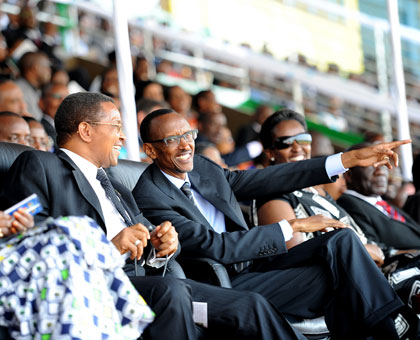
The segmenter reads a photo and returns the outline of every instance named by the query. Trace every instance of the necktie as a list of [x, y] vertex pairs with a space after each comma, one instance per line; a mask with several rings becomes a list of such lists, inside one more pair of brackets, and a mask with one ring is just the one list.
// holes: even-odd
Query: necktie
[[191, 187], [189, 182], [186, 182], [182, 185], [181, 190], [188, 198], [189, 199], [195, 204], [195, 202], [191, 191]]
[[101, 184], [105, 191], [106, 195], [111, 201], [120, 214], [123, 218], [127, 226], [131, 226], [133, 224], [130, 217], [127, 212], [124, 208], [121, 202], [117, 196], [113, 187], [105, 171], [101, 168], [99, 168], [97, 172], [97, 176], [96, 179], [100, 181]]
[[389, 217], [393, 218], [393, 219], [401, 222], [405, 222], [405, 218], [394, 208], [390, 205], [384, 200], [381, 200], [375, 203], [380, 206], [385, 210]]

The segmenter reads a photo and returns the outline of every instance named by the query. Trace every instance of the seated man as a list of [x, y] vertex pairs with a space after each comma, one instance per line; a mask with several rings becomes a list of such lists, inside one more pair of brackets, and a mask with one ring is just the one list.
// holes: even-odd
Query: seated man
[[7, 111], [0, 111], [0, 141], [5, 142], [16, 143], [28, 146], [30, 146], [31, 138], [30, 133], [30, 129], [28, 124], [22, 117], [15, 113]]
[[[37, 222], [50, 216], [54, 217], [76, 215], [89, 216], [95, 220], [122, 255], [130, 258], [124, 269], [133, 275], [136, 259], [146, 263], [146, 267], [163, 265], [159, 258], [176, 253], [178, 246], [177, 234], [170, 222], [163, 222], [151, 232], [145, 226], [152, 225], [140, 212], [129, 190], [117, 182], [109, 180], [103, 169], [117, 164], [121, 146], [125, 139], [121, 124], [121, 116], [111, 98], [98, 93], [76, 93], [65, 98], [58, 109], [55, 118], [55, 125], [57, 132], [57, 142], [60, 148], [57, 154], [35, 151], [24, 152], [16, 160], [7, 174], [8, 180], [1, 193], [4, 207], [8, 207], [33, 193], [37, 193], [44, 209], [36, 217]], [[168, 277], [149, 276], [143, 277], [131, 277], [132, 282], [156, 314], [155, 322], [145, 330], [144, 339], [197, 339], [192, 313], [192, 301], [207, 302], [208, 334], [215, 337], [222, 334], [233, 339], [303, 339], [302, 335], [295, 332], [279, 312], [260, 295], [248, 292], [245, 293], [211, 286], [188, 280], [181, 280]], [[154, 257], [155, 248], [157, 253]]]
[[[233, 287], [239, 290], [247, 290], [260, 293], [288, 316], [312, 318], [324, 315], [333, 339], [363, 339], [370, 335], [377, 339], [399, 339], [391, 316], [402, 307], [402, 303], [352, 231], [346, 228], [327, 233], [295, 247], [287, 252], [285, 241], [291, 238], [293, 231], [314, 231], [324, 229], [325, 225], [305, 225], [292, 223], [293, 228], [285, 221], [248, 230], [237, 200], [251, 200], [267, 195], [278, 195], [297, 189], [330, 181], [330, 177], [358, 165], [389, 165], [389, 156], [397, 160], [397, 156], [391, 149], [410, 141], [395, 142], [376, 146], [335, 156], [273, 166], [263, 169], [231, 172], [200, 156], [194, 157], [194, 141], [197, 136], [183, 116], [171, 110], [164, 109], [151, 112], [142, 122], [141, 133], [145, 151], [154, 163], [146, 169], [133, 191], [137, 203], [147, 217], [156, 224], [168, 219], [176, 227], [183, 250], [182, 255], [194, 257], [207, 257], [219, 261], [226, 266], [230, 273]], [[340, 221], [331, 221], [331, 226], [341, 228], [345, 227]]]
[[[344, 175], [348, 189], [337, 201], [353, 218], [363, 231], [367, 237], [381, 246], [386, 254], [393, 255], [401, 251], [420, 250], [420, 225], [415, 222], [409, 215], [398, 208], [389, 204], [380, 197], [386, 193], [388, 184], [388, 169], [385, 167], [379, 167], [375, 168], [371, 166], [366, 168], [356, 167], [350, 170]], [[360, 144], [352, 147], [351, 150], [357, 150], [369, 144]]]

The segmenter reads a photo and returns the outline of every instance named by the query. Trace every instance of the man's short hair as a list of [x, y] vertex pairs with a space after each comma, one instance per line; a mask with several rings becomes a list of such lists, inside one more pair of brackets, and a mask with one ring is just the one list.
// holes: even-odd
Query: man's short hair
[[54, 119], [56, 132], [57, 132], [57, 142], [58, 146], [62, 146], [73, 134], [77, 132], [79, 124], [83, 122], [96, 121], [100, 121], [103, 115], [102, 103], [109, 102], [114, 103], [113, 99], [105, 95], [99, 93], [83, 92], [75, 93], [68, 96], [64, 99], [58, 108]]
[[305, 130], [307, 130], [307, 126], [304, 117], [300, 114], [292, 110], [286, 109], [278, 110], [266, 119], [261, 128], [260, 135], [260, 139], [264, 149], [267, 149], [273, 146], [273, 131], [276, 125], [284, 121], [294, 120], [300, 123]]
[[38, 52], [28, 52], [23, 55], [20, 59], [18, 64], [21, 74], [24, 75], [28, 72], [29, 69], [36, 66], [41, 58], [45, 58], [49, 60], [48, 56], [45, 53], [37, 51]]
[[174, 113], [178, 113], [172, 109], [159, 109], [153, 111], [144, 118], [140, 126], [140, 133], [143, 143], [148, 143], [151, 139], [152, 141], [150, 134], [150, 129], [152, 120], [160, 116], [167, 114]]

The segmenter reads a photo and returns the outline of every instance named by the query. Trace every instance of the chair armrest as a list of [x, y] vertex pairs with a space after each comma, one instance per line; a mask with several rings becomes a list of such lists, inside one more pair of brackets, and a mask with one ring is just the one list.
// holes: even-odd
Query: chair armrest
[[230, 278], [226, 269], [222, 264], [214, 260], [207, 258], [195, 258], [183, 257], [177, 259], [180, 263], [187, 277], [194, 280], [201, 282], [210, 284], [215, 285], [226, 288], [232, 288]]

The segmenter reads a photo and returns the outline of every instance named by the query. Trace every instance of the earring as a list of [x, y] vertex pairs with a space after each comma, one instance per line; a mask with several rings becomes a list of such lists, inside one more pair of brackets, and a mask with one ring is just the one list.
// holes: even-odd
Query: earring
[[271, 161], [273, 162], [275, 159], [274, 157], [271, 157], [270, 160]]

